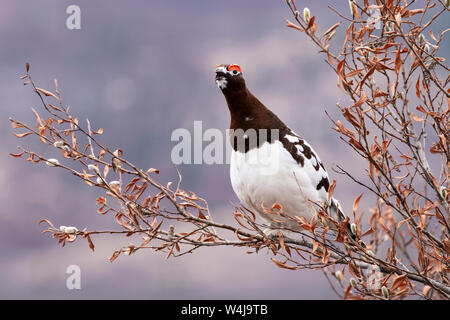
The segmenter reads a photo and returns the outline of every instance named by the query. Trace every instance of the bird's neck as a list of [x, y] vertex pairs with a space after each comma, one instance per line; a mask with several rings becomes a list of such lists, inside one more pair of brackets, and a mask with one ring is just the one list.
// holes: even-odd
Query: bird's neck
[[246, 130], [252, 128], [257, 130], [260, 129], [279, 129], [285, 127], [284, 123], [266, 107], [245, 87], [239, 90], [228, 91], [224, 90], [224, 94], [226, 99], [231, 116], [230, 129], [241, 129]]

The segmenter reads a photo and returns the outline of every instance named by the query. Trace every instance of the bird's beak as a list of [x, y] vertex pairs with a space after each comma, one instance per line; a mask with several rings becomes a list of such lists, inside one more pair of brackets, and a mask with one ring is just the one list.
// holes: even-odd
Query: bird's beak
[[226, 65], [225, 65], [219, 64], [221, 65], [216, 65], [216, 74], [219, 73], [221, 73], [225, 74], [227, 70], [227, 69]]
[[215, 69], [216, 75], [216, 80], [225, 79], [226, 77], [226, 66], [222, 65], [216, 65], [216, 71]]

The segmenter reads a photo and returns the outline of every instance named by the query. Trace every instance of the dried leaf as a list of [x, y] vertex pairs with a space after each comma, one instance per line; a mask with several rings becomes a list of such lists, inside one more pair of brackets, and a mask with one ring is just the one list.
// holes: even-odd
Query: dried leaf
[[336, 180], [333, 180], [333, 181], [329, 187], [328, 194], [328, 203], [330, 203], [330, 199], [331, 199], [333, 193], [336, 186]]
[[146, 171], [147, 173], [148, 174], [154, 172], [157, 174], [161, 173], [160, 172], [160, 171], [154, 168], [150, 168]]
[[357, 75], [363, 71], [365, 70], [363, 69], [359, 69], [352, 71], [347, 74], [346, 77], [349, 78], [353, 77]]
[[52, 222], [46, 219], [43, 219], [38, 222], [39, 226], [42, 222], [45, 222], [49, 225], [54, 229], [56, 229], [55, 226], [51, 223]]
[[111, 257], [107, 259], [111, 262], [113, 262], [116, 258], [117, 260], [117, 258], [121, 253], [121, 251], [115, 251]]
[[207, 220], [207, 217], [203, 214], [201, 210], [199, 208], [198, 212], [199, 210], [199, 215], [198, 216], [200, 219]]
[[17, 154], [9, 153], [9, 155], [10, 155], [17, 158], [21, 157], [24, 153], [24, 152]]
[[403, 286], [407, 284], [407, 280], [406, 276], [408, 275], [404, 274], [403, 275], [397, 276], [396, 277], [392, 284], [391, 291], [393, 291], [400, 287], [401, 286]]
[[14, 135], [19, 138], [22, 138], [29, 135], [33, 133], [34, 132], [25, 132], [27, 133], [17, 134], [15, 133]]
[[425, 285], [423, 288], [422, 293], [425, 297], [431, 289], [431, 286]]
[[314, 33], [315, 30], [312, 29], [311, 28], [314, 26], [315, 22], [315, 16], [311, 17], [308, 23], [308, 25], [306, 29], [306, 31], [310, 29]]
[[335, 30], [342, 22], [341, 21], [337, 23], [324, 32], [324, 35], [323, 33], [322, 38], [326, 37], [329, 34]]
[[287, 269], [292, 270], [296, 270], [297, 268], [293, 266], [288, 265], [274, 258], [271, 258], [271, 259], [278, 267]]
[[96, 200], [97, 205], [101, 204], [103, 205], [107, 204], [105, 203], [107, 202], [105, 197], [98, 197]]
[[286, 26], [292, 28], [296, 29], [302, 32], [305, 32], [305, 30], [299, 26], [295, 24], [294, 24], [287, 19], [286, 20]]
[[37, 121], [41, 127], [45, 127], [44, 126], [40, 117], [34, 108], [32, 108], [32, 111], [35, 116], [37, 120]]
[[426, 119], [417, 116], [413, 113], [411, 112], [410, 114], [412, 119], [417, 122], [420, 122], [425, 120]]
[[91, 239], [89, 234], [85, 234], [85, 235], [82, 236], [85, 237], [86, 237], [88, 241], [90, 249], [93, 251], [95, 251], [95, 247]]
[[63, 111], [59, 108], [51, 104], [48, 104], [49, 107], [57, 111], [61, 112]]
[[399, 46], [399, 49], [397, 51], [395, 61], [395, 69], [394, 67], [395, 72], [397, 75], [398, 77], [398, 74], [402, 65], [402, 63], [400, 53], [401, 49]]
[[36, 88], [36, 92], [37, 91], [45, 95], [46, 96], [50, 96], [55, 98], [58, 99], [56, 95], [49, 91], [41, 88]]
[[402, 20], [401, 17], [402, 19], [401, 13], [397, 13], [395, 16], [395, 19], [399, 27], [401, 27]]
[[360, 201], [363, 195], [363, 193], [361, 193], [356, 199], [354, 202], [353, 207], [353, 212], [357, 212], [359, 204]]
[[416, 96], [420, 99], [421, 99], [420, 82], [420, 75], [419, 75], [417, 80], [416, 83], [416, 87], [415, 85], [416, 91]]

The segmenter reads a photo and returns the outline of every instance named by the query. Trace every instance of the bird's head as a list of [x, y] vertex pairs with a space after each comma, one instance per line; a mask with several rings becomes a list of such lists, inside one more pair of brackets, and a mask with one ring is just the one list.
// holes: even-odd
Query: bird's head
[[236, 64], [221, 64], [216, 66], [216, 71], [215, 81], [218, 87], [223, 91], [236, 91], [241, 90], [245, 88], [245, 81], [242, 75], [242, 70], [240, 66]]

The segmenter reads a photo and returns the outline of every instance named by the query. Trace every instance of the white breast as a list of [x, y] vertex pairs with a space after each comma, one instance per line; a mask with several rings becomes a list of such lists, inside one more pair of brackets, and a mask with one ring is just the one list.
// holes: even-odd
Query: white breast
[[252, 149], [246, 153], [232, 152], [230, 164], [230, 174], [232, 186], [237, 196], [244, 206], [258, 214], [268, 222], [272, 221], [273, 215], [266, 215], [261, 207], [262, 202], [266, 208], [270, 208], [273, 204], [278, 203], [282, 205], [284, 213], [290, 216], [303, 216], [309, 221], [314, 214], [313, 202], [318, 203], [327, 201], [327, 193], [323, 188], [317, 191], [317, 172], [312, 166], [311, 161], [305, 161], [305, 166], [301, 167], [279, 141], [270, 144], [266, 142], [259, 148]]

